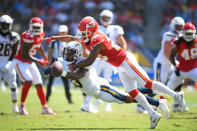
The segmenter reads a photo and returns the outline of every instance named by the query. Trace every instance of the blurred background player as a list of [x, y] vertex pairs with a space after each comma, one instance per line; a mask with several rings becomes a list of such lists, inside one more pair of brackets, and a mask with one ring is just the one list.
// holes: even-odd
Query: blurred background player
[[[154, 60], [153, 64], [154, 76], [154, 80], [159, 81], [164, 84], [167, 84], [167, 82], [172, 74], [175, 68], [174, 67], [171, 63], [169, 58], [171, 50], [173, 46], [172, 41], [175, 38], [177, 38], [181, 36], [181, 31], [182, 31], [185, 24], [184, 20], [180, 17], [175, 17], [171, 20], [170, 25], [170, 29], [166, 32], [163, 35], [161, 42], [161, 48], [158, 54]], [[143, 107], [141, 105], [137, 104], [136, 110], [139, 112], [144, 113], [145, 111]], [[173, 111], [177, 110], [175, 105], [177, 105], [176, 101], [175, 100], [173, 105], [174, 105], [172, 109]], [[155, 93], [156, 95], [156, 91], [153, 91], [153, 94], [149, 94], [150, 96], [154, 96]]]
[[[66, 44], [65, 42], [57, 41], [52, 41], [49, 45], [48, 55], [49, 63], [51, 64], [55, 61], [57, 57], [62, 56], [63, 48]], [[64, 85], [65, 93], [67, 99], [69, 104], [72, 104], [73, 103], [71, 97], [70, 89], [69, 86], [69, 82], [67, 78], [63, 77], [61, 77], [62, 80]], [[51, 88], [54, 80], [54, 76], [51, 75], [48, 80], [47, 90], [46, 95], [47, 103], [49, 100], [49, 98], [51, 94]], [[58, 31], [59, 32], [58, 35], [67, 35], [68, 33], [68, 27], [65, 25], [60, 25]]]
[[16, 53], [20, 37], [18, 33], [11, 31], [13, 22], [13, 20], [10, 16], [6, 15], [2, 15], [0, 18], [0, 81], [2, 80], [2, 76], [4, 79], [8, 84], [11, 90], [11, 96], [13, 105], [12, 112], [16, 113], [19, 112], [17, 104], [17, 90], [16, 75], [16, 71], [14, 68], [10, 68], [9, 70], [10, 63], [11, 64], [14, 57]]
[[[39, 97], [42, 107], [42, 114], [49, 114], [56, 115], [53, 111], [48, 108], [44, 91], [42, 83], [42, 79], [39, 71], [35, 63], [35, 62], [41, 65], [42, 66], [47, 66], [48, 62], [48, 60], [41, 45], [44, 39], [43, 24], [43, 20], [38, 17], [33, 17], [30, 21], [29, 26], [29, 30], [25, 32], [21, 35], [21, 39], [18, 51], [16, 56], [15, 57], [16, 68], [19, 75], [24, 84], [21, 94], [21, 102], [20, 106], [19, 111], [22, 115], [27, 115], [28, 113], [25, 107], [25, 101], [30, 88], [33, 84], [36, 88], [38, 97]], [[35, 56], [37, 51], [44, 59], [37, 59]]]
[[[104, 10], [99, 14], [100, 21], [102, 25], [99, 26], [99, 29], [104, 33], [113, 41], [120, 45], [124, 50], [127, 50], [127, 46], [126, 41], [123, 35], [124, 35], [124, 32], [122, 27], [118, 25], [111, 25], [113, 21], [113, 13], [109, 10]], [[114, 69], [116, 70], [114, 66], [98, 58], [97, 58], [93, 65], [91, 66], [94, 67], [96, 70], [98, 75], [100, 75], [103, 71], [103, 76], [110, 84], [112, 81], [112, 77]], [[111, 104], [106, 102], [105, 111], [111, 112]], [[97, 99], [94, 104], [94, 108], [97, 109], [97, 107], [101, 102], [101, 100]], [[114, 71], [116, 72], [118, 71]]]
[[[175, 40], [174, 43], [175, 43], [170, 55], [170, 60], [172, 63], [176, 68], [175, 72], [172, 75], [170, 79], [167, 84], [167, 86], [173, 90], [179, 85], [183, 83], [186, 78], [189, 78], [194, 81], [197, 82], [197, 42], [196, 31], [195, 27], [192, 23], [188, 22], [189, 23], [186, 23], [182, 32], [183, 32], [183, 36]], [[178, 56], [179, 63], [178, 64], [174, 61], [176, 61], [175, 57]], [[186, 111], [189, 109], [185, 108], [185, 112]], [[178, 107], [180, 108], [180, 104]]]

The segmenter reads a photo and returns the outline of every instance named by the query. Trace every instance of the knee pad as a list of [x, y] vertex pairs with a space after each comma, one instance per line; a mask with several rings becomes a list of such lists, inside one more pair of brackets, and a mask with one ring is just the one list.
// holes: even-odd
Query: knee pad
[[138, 89], [135, 89], [131, 91], [130, 90], [129, 94], [131, 97], [135, 99], [136, 96], [138, 95], [139, 91]]
[[145, 85], [144, 87], [149, 88], [147, 89], [152, 89], [153, 84], [153, 80], [149, 79]]

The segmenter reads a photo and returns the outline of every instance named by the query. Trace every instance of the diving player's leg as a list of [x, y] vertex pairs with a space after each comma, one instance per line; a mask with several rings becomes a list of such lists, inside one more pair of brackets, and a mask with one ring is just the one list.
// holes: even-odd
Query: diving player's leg
[[182, 108], [183, 111], [185, 107], [183, 100], [184, 97], [182, 92], [177, 93], [170, 89], [166, 86], [160, 82], [155, 81], [151, 80], [147, 74], [143, 69], [138, 63], [133, 54], [129, 53], [127, 53], [127, 57], [123, 63], [122, 66], [125, 71], [131, 79], [136, 79], [139, 84], [147, 88], [156, 90], [167, 94], [174, 98], [175, 100], [179, 102]]

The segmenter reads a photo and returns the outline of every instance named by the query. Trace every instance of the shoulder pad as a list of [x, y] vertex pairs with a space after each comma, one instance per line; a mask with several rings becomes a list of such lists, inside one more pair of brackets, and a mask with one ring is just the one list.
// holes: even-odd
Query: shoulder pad
[[15, 41], [21, 40], [20, 39], [20, 35], [16, 32], [11, 32], [11, 39]]
[[164, 32], [164, 36], [172, 37], [176, 37], [177, 36], [173, 33], [169, 31], [165, 33]]

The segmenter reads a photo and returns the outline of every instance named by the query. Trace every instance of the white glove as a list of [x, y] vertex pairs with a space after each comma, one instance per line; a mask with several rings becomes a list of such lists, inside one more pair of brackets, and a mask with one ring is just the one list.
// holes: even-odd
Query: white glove
[[11, 64], [12, 62], [13, 61], [8, 61], [7, 63], [2, 69], [3, 72], [8, 72]]

